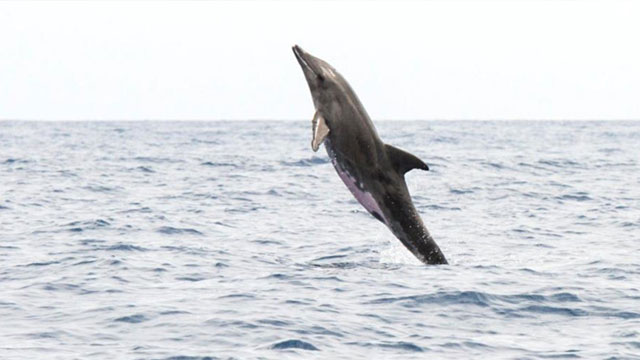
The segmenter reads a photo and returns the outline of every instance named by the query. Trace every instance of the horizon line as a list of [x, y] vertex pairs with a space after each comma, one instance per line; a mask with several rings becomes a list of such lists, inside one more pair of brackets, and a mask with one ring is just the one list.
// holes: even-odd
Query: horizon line
[[[192, 119], [150, 118], [126, 119], [47, 119], [23, 118], [0, 118], [0, 122], [112, 122], [204, 122], [229, 121], [275, 121], [288, 122], [309, 121], [308, 119], [276, 118], [248, 118], [244, 119], [236, 118], [200, 119], [196, 118]], [[420, 118], [415, 118], [411, 119], [407, 118], [387, 118], [385, 119], [375, 119], [375, 121], [574, 121], [594, 122], [597, 121], [640, 121], [640, 118], [609, 118], [611, 119], [595, 118], [591, 119], [585, 118], [515, 118], [511, 119], [507, 118], [481, 118], [473, 119], [451, 118], [434, 118], [430, 119]]]

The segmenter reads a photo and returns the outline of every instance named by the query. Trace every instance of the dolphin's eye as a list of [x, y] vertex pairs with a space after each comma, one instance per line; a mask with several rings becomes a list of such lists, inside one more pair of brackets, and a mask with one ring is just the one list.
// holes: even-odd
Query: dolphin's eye
[[324, 82], [325, 79], [323, 75], [319, 74], [318, 73], [317, 77], [319, 81]]

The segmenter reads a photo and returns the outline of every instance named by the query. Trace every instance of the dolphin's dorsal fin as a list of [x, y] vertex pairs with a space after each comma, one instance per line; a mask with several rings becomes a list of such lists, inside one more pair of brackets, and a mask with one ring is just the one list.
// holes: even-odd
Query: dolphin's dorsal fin
[[329, 129], [324, 118], [322, 116], [319, 111], [315, 112], [312, 122], [312, 138], [311, 145], [314, 152], [316, 152], [326, 137], [329, 133]]
[[416, 169], [429, 170], [428, 166], [421, 160], [417, 157], [403, 150], [397, 148], [391, 145], [385, 144], [385, 148], [389, 159], [396, 171], [402, 175], [411, 170]]

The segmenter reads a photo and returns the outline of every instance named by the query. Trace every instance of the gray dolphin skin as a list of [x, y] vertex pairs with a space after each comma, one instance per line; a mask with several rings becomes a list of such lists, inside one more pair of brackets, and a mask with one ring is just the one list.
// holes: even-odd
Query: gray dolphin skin
[[327, 152], [339, 176], [358, 201], [372, 215], [387, 226], [391, 231], [418, 259], [427, 264], [447, 264], [445, 257], [423, 223], [411, 199], [404, 177], [405, 172], [414, 169], [428, 170], [428, 166], [414, 155], [382, 142], [373, 124], [363, 106], [346, 80], [328, 63], [309, 54], [295, 44], [293, 51], [302, 69], [311, 92], [316, 111], [312, 123], [312, 148], [315, 152], [323, 142]]

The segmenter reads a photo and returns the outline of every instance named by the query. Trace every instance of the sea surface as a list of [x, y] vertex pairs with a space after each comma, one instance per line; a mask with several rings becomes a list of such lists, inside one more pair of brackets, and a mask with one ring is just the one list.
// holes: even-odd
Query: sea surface
[[432, 169], [406, 174], [415, 205], [451, 265], [429, 267], [418, 262], [382, 224], [366, 213], [338, 178], [324, 150], [312, 153], [310, 121], [124, 122], [0, 122], [0, 359], [467, 359], [640, 359], [640, 122], [376, 121], [382, 140], [420, 156]]

